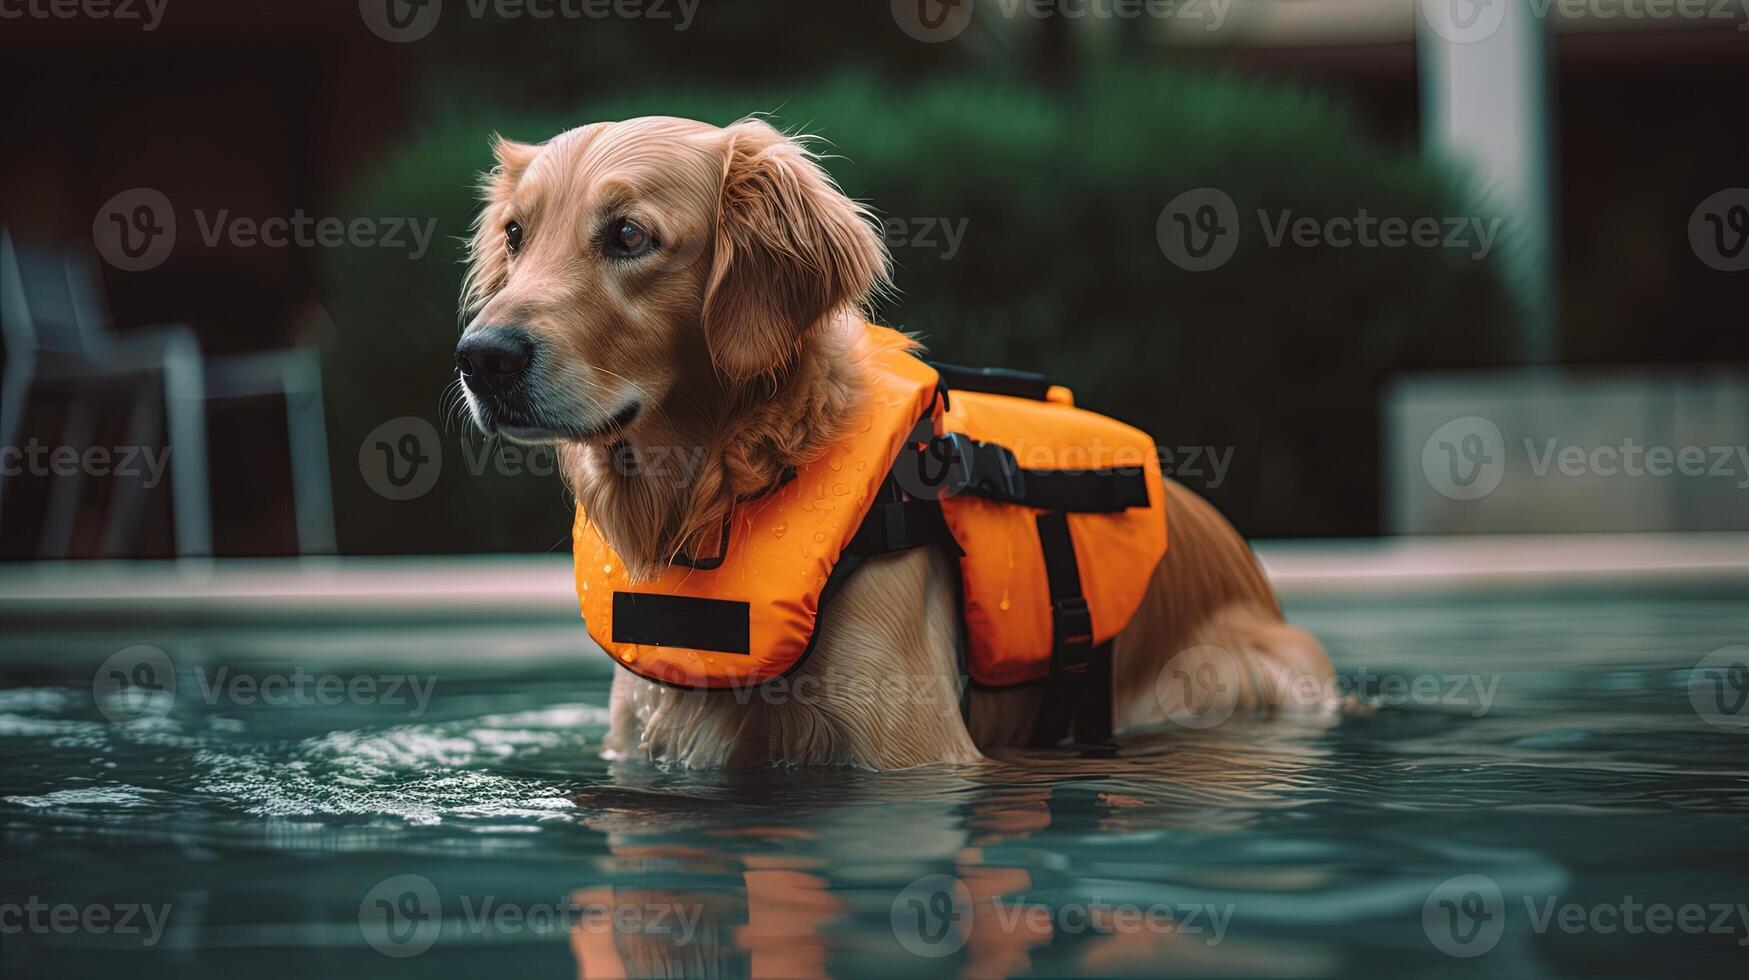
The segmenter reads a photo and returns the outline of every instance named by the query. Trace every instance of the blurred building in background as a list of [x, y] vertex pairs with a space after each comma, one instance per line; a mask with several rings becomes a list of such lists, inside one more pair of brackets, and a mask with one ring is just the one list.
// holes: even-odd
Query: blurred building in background
[[[1746, 527], [1749, 459], [1723, 475], [1634, 476], [1611, 472], [1599, 447], [1742, 447], [1749, 217], [1749, 139], [1739, 121], [1749, 66], [1749, 15], [1735, 7], [1600, 0], [1473, 4], [1468, 0], [1185, 0], [1130, 18], [1123, 4], [1019, 5], [987, 0], [836, 4], [711, 0], [627, 5], [630, 15], [537, 18], [510, 6], [167, 1], [153, 23], [82, 14], [0, 20], [0, 79], [14, 96], [0, 156], [0, 220], [19, 241], [78, 249], [102, 259], [101, 292], [119, 328], [186, 322], [212, 354], [305, 346], [321, 350], [339, 550], [357, 554], [562, 548], [570, 518], [549, 457], [471, 439], [444, 399], [456, 326], [459, 244], [492, 131], [531, 140], [592, 119], [658, 111], [724, 121], [756, 110], [833, 140], [835, 176], [882, 212], [902, 292], [881, 317], [925, 334], [942, 357], [1044, 370], [1075, 386], [1082, 402], [1145, 424], [1172, 456], [1173, 471], [1255, 536]], [[213, 545], [219, 554], [288, 554], [300, 549], [284, 403], [263, 395], [209, 413]], [[96, 230], [113, 202], [142, 187], [164, 195], [176, 232], [149, 269], [106, 259]], [[1225, 200], [1241, 230], [1227, 259], [1199, 269], [1170, 246], [1173, 208]], [[0, 499], [0, 556], [34, 555], [55, 476], [24, 473]], [[1361, 216], [1467, 222], [1460, 247], [1359, 246], [1330, 232]], [[79, 499], [70, 552], [101, 555], [114, 489], [97, 479]], [[173, 478], [148, 496], [138, 555], [174, 552]], [[19, 442], [66, 440], [67, 392], [33, 392]], [[115, 446], [128, 440], [130, 397], [106, 394], [90, 441]], [[311, 237], [273, 245], [259, 232], [276, 220]], [[1549, 446], [1585, 456], [1567, 477]], [[323, 240], [320, 220], [364, 229]]]

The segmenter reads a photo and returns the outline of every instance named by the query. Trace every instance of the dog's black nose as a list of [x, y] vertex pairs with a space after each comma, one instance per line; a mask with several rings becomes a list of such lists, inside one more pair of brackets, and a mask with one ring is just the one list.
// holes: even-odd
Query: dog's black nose
[[466, 334], [456, 348], [456, 364], [467, 387], [478, 395], [506, 391], [520, 380], [532, 359], [533, 345], [525, 333], [516, 328], [486, 327]]

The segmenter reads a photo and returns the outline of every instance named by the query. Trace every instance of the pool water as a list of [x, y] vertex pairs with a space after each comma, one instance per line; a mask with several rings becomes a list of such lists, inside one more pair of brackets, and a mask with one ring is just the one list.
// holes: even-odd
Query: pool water
[[1242, 722], [1135, 737], [1115, 760], [1049, 753], [1005, 757], [988, 765], [881, 774], [849, 770], [672, 771], [599, 757], [610, 675], [569, 629], [311, 627], [207, 630], [142, 625], [10, 630], [0, 642], [0, 972], [7, 976], [191, 976], [956, 975], [1640, 975], [1742, 972], [1749, 964], [1749, 691], [1749, 606], [1742, 595], [1688, 593], [1301, 600], [1291, 612], [1325, 641], [1347, 681], [1379, 709], [1336, 725]]

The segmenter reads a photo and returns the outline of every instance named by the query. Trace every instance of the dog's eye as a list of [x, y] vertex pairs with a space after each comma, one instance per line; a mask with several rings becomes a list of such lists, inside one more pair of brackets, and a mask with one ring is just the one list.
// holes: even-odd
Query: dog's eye
[[611, 225], [611, 230], [605, 243], [606, 251], [611, 255], [618, 258], [633, 258], [646, 254], [655, 248], [658, 243], [652, 234], [634, 222], [627, 220], [619, 220]]
[[514, 254], [520, 250], [523, 240], [523, 228], [517, 221], [509, 221], [505, 227], [506, 242], [509, 251]]

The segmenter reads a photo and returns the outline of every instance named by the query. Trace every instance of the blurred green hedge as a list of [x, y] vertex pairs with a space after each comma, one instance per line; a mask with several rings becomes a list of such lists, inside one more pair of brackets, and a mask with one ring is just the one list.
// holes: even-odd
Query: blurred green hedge
[[[348, 203], [352, 213], [436, 219], [439, 238], [418, 262], [387, 249], [338, 251], [328, 277], [338, 338], [328, 356], [327, 379], [342, 549], [351, 553], [563, 549], [570, 519], [558, 480], [480, 463], [483, 443], [439, 404], [452, 373], [462, 236], [473, 210], [474, 175], [489, 166], [489, 134], [534, 141], [591, 120], [669, 113], [722, 123], [763, 110], [782, 128], [826, 137], [835, 155], [825, 162], [847, 191], [888, 217], [900, 293], [880, 310], [883, 322], [921, 333], [941, 360], [1042, 370], [1075, 388], [1080, 403], [1150, 429], [1164, 447], [1209, 447], [1229, 461], [1219, 480], [1205, 450], [1195, 465], [1180, 453], [1178, 479], [1213, 499], [1248, 536], [1376, 534], [1379, 522], [1379, 382], [1397, 370], [1501, 363], [1510, 349], [1516, 313], [1496, 265], [1506, 243], [1484, 262], [1459, 249], [1267, 246], [1257, 215], [1441, 217], [1479, 213], [1462, 183], [1430, 160], [1375, 144], [1339, 104], [1299, 89], [1164, 68], [1129, 68], [1050, 87], [1022, 80], [974, 77], [897, 87], [872, 74], [844, 74], [797, 91], [662, 88], [587, 102], [568, 115], [458, 111], [439, 116]], [[361, 477], [360, 442], [382, 421], [405, 415], [427, 418], [443, 433], [442, 475], [433, 491], [408, 502], [378, 497]], [[1235, 201], [1243, 229], [1234, 258], [1213, 272], [1186, 272], [1168, 261], [1155, 235], [1162, 209], [1182, 191], [1218, 187]], [[940, 223], [964, 232], [955, 252]]]

